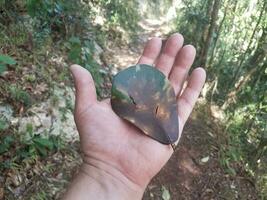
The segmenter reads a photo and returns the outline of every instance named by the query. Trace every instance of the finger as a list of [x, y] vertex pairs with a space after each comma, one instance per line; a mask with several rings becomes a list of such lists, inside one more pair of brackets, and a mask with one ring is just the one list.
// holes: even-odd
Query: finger
[[72, 65], [70, 68], [72, 75], [73, 75], [76, 92], [76, 97], [75, 104], [76, 110], [80, 110], [92, 104], [96, 103], [97, 100], [96, 91], [93, 79], [89, 71], [82, 67], [78, 65]]
[[170, 74], [169, 79], [173, 86], [175, 91], [175, 95], [180, 94], [183, 84], [187, 77], [188, 73], [189, 70], [195, 58], [196, 52], [194, 46], [190, 45], [186, 45], [181, 49], [176, 58], [174, 65]]
[[194, 70], [189, 78], [188, 84], [187, 86], [180, 97], [178, 99], [178, 114], [181, 120], [182, 124], [183, 125], [184, 125], [193, 109], [198, 97], [205, 82], [206, 77], [206, 73], [204, 69], [202, 68], [198, 68]]
[[143, 53], [138, 62], [138, 64], [144, 64], [153, 65], [160, 52], [161, 48], [162, 42], [160, 38], [155, 37], [148, 41], [144, 49]]
[[169, 37], [163, 50], [155, 66], [161, 71], [168, 77], [169, 74], [171, 70], [177, 54], [182, 47], [183, 43], [184, 40], [182, 35], [178, 33], [176, 33]]

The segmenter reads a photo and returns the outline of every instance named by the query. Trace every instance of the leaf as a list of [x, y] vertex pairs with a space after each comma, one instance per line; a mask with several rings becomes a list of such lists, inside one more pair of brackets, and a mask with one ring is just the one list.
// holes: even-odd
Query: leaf
[[82, 50], [80, 47], [72, 47], [69, 53], [68, 52], [68, 56], [69, 60], [73, 62], [73, 63], [77, 63], [80, 64], [80, 57]]
[[48, 85], [45, 83], [39, 83], [41, 84], [37, 84], [35, 89], [34, 94], [41, 95], [45, 92], [48, 91]]
[[164, 74], [155, 68], [148, 65], [141, 64], [139, 65], [132, 66], [120, 72], [114, 77], [111, 93], [111, 102], [112, 108], [117, 115], [131, 123], [143, 131], [143, 133], [155, 140], [163, 144], [170, 144], [177, 141], [179, 132], [177, 106], [176, 96], [175, 95], [174, 90], [169, 81]]
[[81, 40], [77, 37], [71, 37], [69, 40], [70, 43], [80, 45], [81, 44]]
[[4, 120], [0, 118], [0, 131], [1, 131], [5, 130], [8, 126], [7, 127], [7, 122]]
[[165, 200], [170, 200], [171, 198], [169, 190], [167, 190], [165, 186], [162, 186], [162, 199]]
[[43, 156], [46, 156], [47, 155], [47, 151], [44, 147], [40, 146], [37, 146], [35, 147], [39, 153]]
[[208, 162], [209, 158], [209, 156], [203, 158], [202, 157], [201, 162], [204, 163]]
[[12, 57], [0, 54], [0, 63], [12, 65], [15, 65], [16, 63], [16, 62]]
[[27, 1], [26, 5], [28, 14], [32, 17], [33, 17], [35, 16], [37, 11], [38, 11], [38, 7], [41, 7], [40, 2], [40, 0], [27, 0]]
[[8, 150], [9, 146], [8, 146], [5, 144], [1, 144], [0, 147], [0, 155]]
[[[13, 138], [9, 135], [7, 136], [5, 136], [0, 146], [0, 154], [4, 153], [4, 152], [8, 151], [11, 145], [14, 140], [14, 138]], [[1, 119], [0, 121], [1, 123]]]
[[36, 137], [34, 139], [33, 137], [33, 142], [38, 145], [48, 148], [50, 150], [52, 150], [54, 145], [53, 142], [46, 138]]

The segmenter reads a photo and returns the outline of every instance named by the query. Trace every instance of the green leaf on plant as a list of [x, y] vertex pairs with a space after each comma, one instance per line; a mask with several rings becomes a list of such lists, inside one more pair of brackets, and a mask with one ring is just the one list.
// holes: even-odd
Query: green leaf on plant
[[46, 156], [47, 155], [47, 151], [46, 148], [45, 148], [41, 146], [37, 146], [35, 147], [41, 156]]
[[50, 150], [52, 150], [54, 145], [53, 146], [53, 142], [46, 138], [35, 137], [34, 139], [33, 137], [33, 142], [38, 146], [40, 146], [48, 148]]
[[7, 122], [5, 120], [1, 119], [0, 120], [0, 131], [2, 131], [6, 129], [7, 127]]
[[0, 63], [12, 65], [15, 65], [16, 63], [16, 62], [12, 57], [5, 55], [0, 54]]
[[80, 39], [77, 37], [71, 37], [69, 40], [70, 43], [80, 45], [81, 43]]
[[4, 138], [0, 146], [0, 154], [1, 154], [9, 150], [10, 147], [14, 140], [14, 138], [12, 136], [8, 135], [6, 136], [4, 136]]

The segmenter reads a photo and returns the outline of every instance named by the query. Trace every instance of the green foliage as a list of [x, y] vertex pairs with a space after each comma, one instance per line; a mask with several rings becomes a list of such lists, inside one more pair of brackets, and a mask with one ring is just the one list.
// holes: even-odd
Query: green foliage
[[34, 135], [32, 139], [31, 137], [31, 140], [25, 142], [24, 152], [27, 153], [24, 155], [32, 154], [36, 154], [42, 156], [47, 156], [50, 151], [50, 153], [56, 151], [60, 146], [60, 141], [59, 137], [53, 136], [46, 138], [39, 135]]
[[110, 26], [119, 26], [126, 30], [133, 32], [135, 32], [138, 27], [137, 25], [140, 18], [140, 16], [137, 9], [138, 9], [138, 2], [134, 0], [134, 1], [114, 0], [105, 1], [107, 0], [101, 0], [100, 3], [101, 7], [105, 9], [105, 16], [107, 20], [107, 25]]
[[7, 130], [8, 124], [7, 120], [3, 117], [0, 117], [0, 131], [4, 131], [6, 128]]
[[3, 64], [7, 64], [12, 65], [16, 64], [16, 61], [12, 58], [10, 56], [2, 55], [0, 53], [0, 62]]
[[26, 131], [18, 133], [15, 131], [15, 127], [10, 127], [8, 130], [6, 129], [5, 133], [0, 135], [0, 156], [6, 158], [0, 165], [0, 174], [2, 170], [13, 168], [19, 168], [23, 167], [22, 163], [26, 160], [31, 161], [38, 159], [41, 159], [48, 156], [62, 148], [63, 148], [63, 142], [59, 136], [51, 135], [46, 134], [46, 131], [37, 134], [32, 124], [28, 123], [26, 126]]
[[[267, 173], [266, 161], [267, 149], [267, 127], [266, 123], [267, 119], [267, 77], [266, 70], [267, 62], [266, 57], [267, 21], [266, 8], [267, 4], [266, 1], [229, 1], [211, 0], [199, 1], [187, 0], [181, 5], [177, 11], [176, 27], [185, 37], [186, 43], [191, 43], [195, 45], [197, 49], [197, 58], [195, 64], [197, 66], [201, 65], [207, 69], [208, 73], [208, 83], [212, 86], [210, 91], [207, 96], [211, 102], [216, 104], [224, 109], [226, 116], [226, 144], [220, 145], [221, 151], [221, 163], [229, 173], [235, 175], [243, 171], [245, 171], [257, 180], [261, 180], [261, 177], [265, 177]], [[258, 186], [259, 191], [263, 191], [263, 186]], [[216, 5], [219, 9], [216, 12]]]
[[117, 40], [114, 42], [125, 42], [125, 40], [132, 41], [136, 40], [136, 33], [141, 29], [138, 23], [141, 18], [139, 11], [139, 2], [136, 0], [131, 1], [115, 0], [97, 0], [91, 2], [91, 11], [89, 15], [93, 22], [98, 17], [103, 19], [102, 24], [95, 27], [97, 31], [94, 35], [98, 43], [104, 46], [108, 40]]
[[9, 136], [4, 137], [3, 141], [2, 139], [2, 144], [0, 146], [0, 154], [1, 154], [8, 151], [10, 149], [11, 145], [14, 141], [14, 138], [8, 135]]
[[141, 13], [145, 16], [142, 17], [155, 18], [159, 18], [165, 15], [172, 6], [173, 1], [171, 0], [155, 0], [151, 1], [143, 1], [141, 5], [146, 7], [146, 13]]
[[68, 57], [72, 63], [78, 64], [82, 66], [88, 70], [92, 75], [95, 82], [96, 87], [98, 95], [100, 92], [100, 86], [101, 86], [103, 82], [103, 78], [100, 72], [100, 68], [101, 66], [95, 61], [94, 57], [95, 49], [94, 42], [89, 40], [86, 40], [82, 41], [77, 37], [71, 37], [67, 43], [66, 45], [69, 50]]
[[28, 13], [34, 20], [33, 22], [35, 30], [34, 35], [37, 41], [41, 41], [48, 36], [53, 33], [53, 37], [56, 38], [66, 37], [68, 35], [74, 33], [70, 31], [70, 27], [73, 26], [75, 27], [78, 24], [83, 24], [83, 19], [81, 16], [83, 12], [82, 5], [80, 1], [68, 0], [43, 0], [45, 1], [39, 0], [27, 0], [26, 5]]
[[[100, 66], [95, 60], [98, 56], [95, 51], [95, 40], [101, 40], [101, 44], [105, 44], [110, 39], [116, 37], [117, 41], [121, 41], [122, 35], [132, 34], [136, 31], [138, 15], [134, 1], [130, 2], [124, 1], [99, 1], [53, 0], [26, 0], [18, 1], [0, 0], [0, 55], [5, 54], [13, 55], [20, 60], [19, 67], [9, 73], [5, 77], [1, 77], [0, 97], [0, 101], [12, 105], [14, 112], [14, 116], [19, 117], [31, 115], [30, 106], [47, 98], [47, 95], [54, 94], [49, 92], [55, 85], [62, 87], [70, 83], [68, 67], [70, 63], [76, 63], [81, 65], [91, 72], [96, 84], [98, 95], [103, 82], [103, 71]], [[27, 124], [25, 132], [18, 132], [19, 125], [15, 126], [10, 122], [5, 119], [0, 119], [0, 161], [0, 174], [5, 177], [10, 170], [23, 173], [35, 165], [44, 164], [46, 160], [63, 147], [62, 136], [56, 136], [48, 135], [48, 129], [41, 133], [37, 133], [35, 128], [32, 123]], [[7, 58], [0, 57], [0, 73], [16, 63]], [[66, 100], [66, 107], [59, 109], [63, 119], [73, 107], [73, 102]], [[98, 15], [97, 11], [106, 18], [104, 23], [101, 27], [93, 25], [93, 19]], [[51, 196], [46, 193], [36, 194], [36, 198], [44, 199]], [[42, 92], [42, 87], [46, 87], [50, 88], [48, 92]], [[52, 97], [51, 101], [57, 105], [58, 99]], [[27, 181], [32, 179], [27, 177]]]
[[[22, 161], [26, 159], [33, 159], [45, 157], [63, 147], [63, 146], [62, 142], [58, 136], [51, 135], [47, 137], [40, 135], [36, 135], [32, 133], [31, 133], [32, 137], [29, 139], [25, 140], [21, 139], [21, 140], [17, 139], [20, 138], [14, 134], [0, 136], [1, 141], [2, 141], [0, 145], [0, 155], [6, 156], [7, 159], [2, 163], [0, 165], [0, 170], [7, 169], [14, 167], [19, 166]], [[10, 152], [14, 152], [15, 151], [16, 152], [14, 157], [9, 158]], [[29, 124], [28, 130], [26, 130], [30, 132], [32, 131]]]
[[18, 102], [19, 102], [26, 106], [27, 107], [31, 105], [32, 101], [30, 94], [26, 91], [25, 91], [19, 86], [15, 85], [11, 85], [9, 86], [8, 87], [8, 92], [10, 93], [10, 97], [11, 101]]
[[[2, 48], [10, 46], [17, 46], [22, 45], [27, 41], [29, 36], [27, 27], [26, 27], [21, 23], [13, 26], [7, 27], [9, 28], [5, 27], [0, 31], [0, 43], [2, 46]], [[1, 28], [1, 23], [0, 26]]]
[[1, 74], [6, 71], [7, 68], [5, 67], [8, 65], [15, 65], [16, 63], [16, 62], [12, 57], [5, 55], [0, 54], [0, 74]]

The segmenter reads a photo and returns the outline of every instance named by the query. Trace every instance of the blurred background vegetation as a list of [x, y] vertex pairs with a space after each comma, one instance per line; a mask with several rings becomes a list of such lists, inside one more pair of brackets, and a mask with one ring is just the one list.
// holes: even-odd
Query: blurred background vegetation
[[[207, 81], [202, 94], [204, 111], [200, 118], [212, 121], [216, 131], [216, 140], [218, 148], [218, 158], [220, 165], [229, 176], [246, 176], [255, 187], [260, 199], [267, 199], [267, 58], [267, 2], [260, 0], [170, 0], [143, 1], [133, 0], [129, 1], [119, 0], [0, 0], [0, 199], [11, 199], [18, 197], [25, 199], [36, 199], [57, 198], [58, 189], [48, 194], [35, 188], [32, 183], [48, 174], [52, 175], [44, 188], [58, 187], [66, 184], [58, 179], [68, 180], [73, 171], [64, 176], [56, 170], [59, 163], [67, 169], [77, 165], [78, 150], [70, 149], [68, 145], [78, 145], [72, 141], [73, 135], [65, 138], [64, 123], [68, 125], [73, 107], [73, 93], [68, 68], [71, 63], [80, 64], [92, 73], [95, 81], [99, 98], [104, 98], [109, 95], [110, 81], [114, 72], [114, 65], [106, 54], [116, 47], [131, 49], [136, 46], [144, 45], [143, 32], [148, 31], [141, 25], [146, 19], [161, 20], [168, 28], [168, 32], [159, 36], [166, 37], [174, 32], [179, 32], [184, 35], [185, 43], [193, 44], [197, 50], [197, 57], [193, 67], [202, 66], [207, 70]], [[74, 155], [70, 167], [66, 154]], [[120, 52], [112, 52], [111, 56]], [[58, 123], [60, 127], [53, 126]]]
[[245, 170], [255, 178], [266, 195], [267, 176], [266, 178], [267, 160], [267, 61], [266, 57], [267, 53], [267, 28], [266, 1], [207, 0], [205, 1], [183, 1], [184, 5], [177, 17], [177, 30], [181, 32], [185, 37], [186, 41], [195, 45], [197, 49], [197, 58], [195, 64], [203, 67], [207, 70], [208, 76], [207, 92], [205, 96], [208, 104], [212, 105], [215, 104], [223, 111], [222, 120], [225, 127], [223, 132], [225, 140], [220, 150], [221, 162], [228, 169], [230, 173], [237, 174], [236, 164], [239, 170]]

